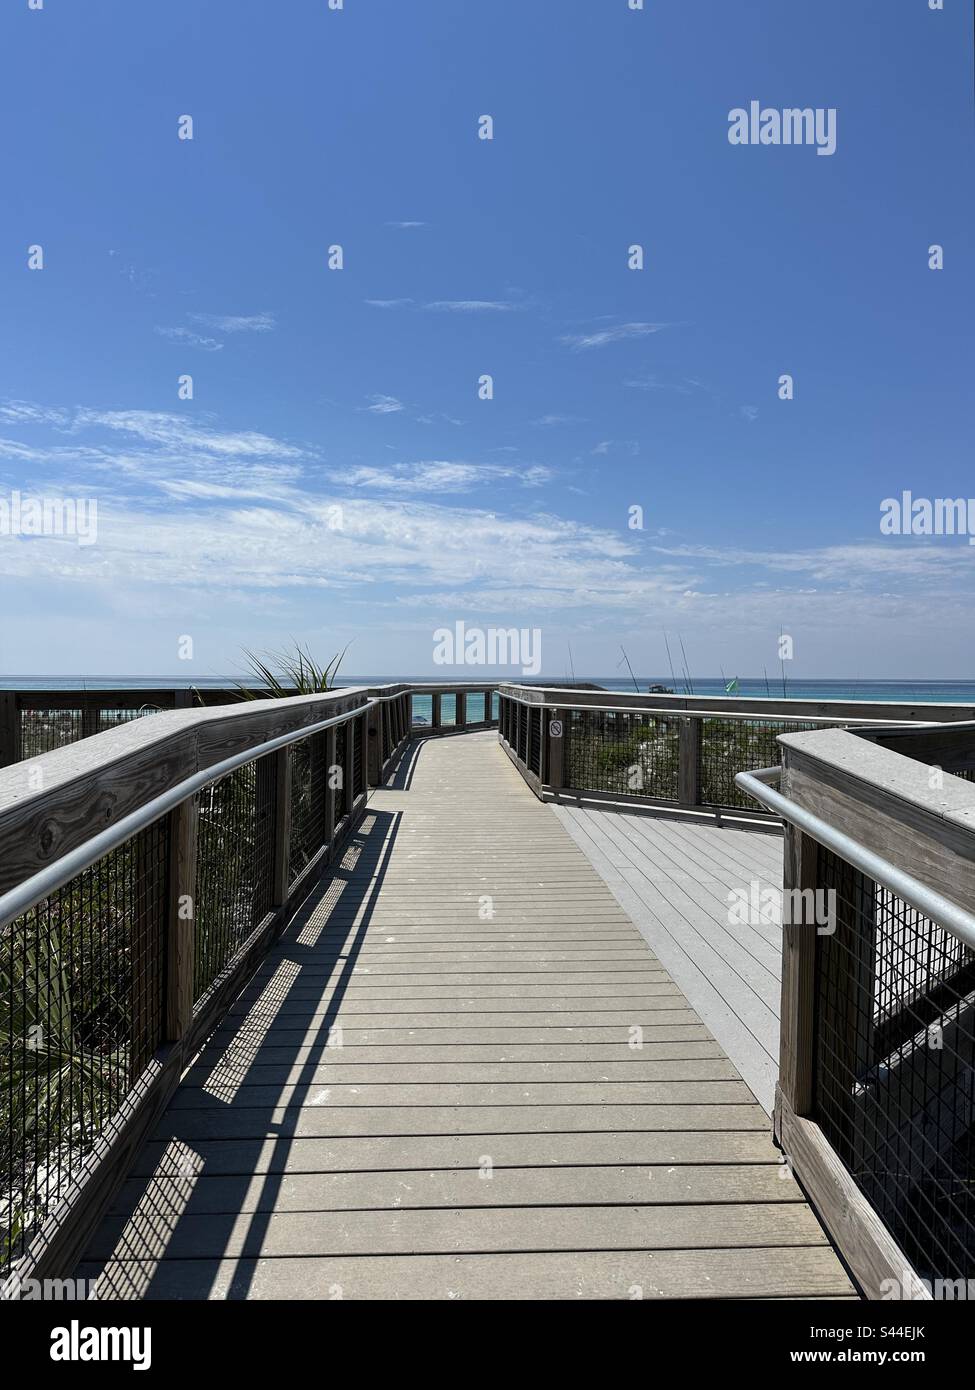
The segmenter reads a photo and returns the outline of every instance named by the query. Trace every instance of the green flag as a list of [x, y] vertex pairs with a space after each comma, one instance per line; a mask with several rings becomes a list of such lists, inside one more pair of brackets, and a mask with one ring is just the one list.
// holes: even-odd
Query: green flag
[[731, 694], [736, 694], [738, 691], [738, 678], [734, 677], [725, 685], [725, 692]]

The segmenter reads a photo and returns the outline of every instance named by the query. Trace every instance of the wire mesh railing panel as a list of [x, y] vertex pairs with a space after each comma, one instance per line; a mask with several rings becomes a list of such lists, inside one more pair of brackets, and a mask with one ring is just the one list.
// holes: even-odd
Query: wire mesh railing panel
[[136, 708], [124, 707], [98, 710], [97, 717], [97, 731], [101, 732], [152, 714], [160, 712], [156, 706], [143, 706]]
[[440, 720], [441, 726], [453, 726], [456, 722], [456, 696], [453, 694], [444, 693], [441, 695], [440, 710]]
[[291, 745], [289, 749], [291, 796], [289, 840], [290, 877], [293, 883], [317, 855], [324, 844], [326, 772], [325, 733], [318, 733]]
[[920, 1275], [929, 1280], [970, 1279], [975, 1271], [975, 954], [916, 910], [827, 850], [819, 849], [820, 887], [835, 896], [833, 932], [817, 937], [815, 1117], [831, 1145]]
[[466, 717], [468, 723], [481, 723], [485, 721], [485, 695], [481, 692], [468, 692], [466, 703]]
[[18, 1259], [45, 1218], [57, 1207], [74, 1175], [159, 1047], [163, 1035], [164, 919], [168, 874], [167, 823], [160, 822], [144, 830], [2, 930], [0, 938], [0, 1272]]
[[363, 725], [361, 719], [356, 718], [348, 722], [349, 737], [353, 740], [353, 774], [351, 791], [353, 800], [363, 792], [364, 788], [365, 767], [363, 756]]
[[798, 721], [706, 718], [701, 720], [699, 778], [700, 804], [754, 810], [754, 800], [734, 782], [738, 772], [777, 765], [782, 758], [777, 738], [780, 734], [798, 732], [824, 726]]
[[335, 750], [335, 820], [336, 824], [346, 815], [349, 808], [349, 790], [346, 786], [346, 749], [349, 726], [346, 722], [336, 727]]
[[529, 770], [537, 776], [541, 777], [541, 734], [543, 713], [541, 708], [534, 708], [530, 710], [529, 735], [528, 762]]
[[82, 736], [82, 709], [22, 709], [21, 714], [21, 759], [26, 760], [80, 740]]
[[199, 793], [199, 810], [194, 998], [198, 1000], [270, 911], [273, 882], [273, 831], [275, 788], [274, 757], [263, 757], [234, 771]]
[[566, 786], [576, 790], [614, 792], [619, 794], [677, 800], [679, 769], [679, 722], [676, 718], [640, 713], [577, 710], [569, 710], [564, 749], [564, 777]]
[[528, 737], [529, 707], [518, 704], [517, 709], [517, 752], [521, 761], [527, 765], [528, 747]]

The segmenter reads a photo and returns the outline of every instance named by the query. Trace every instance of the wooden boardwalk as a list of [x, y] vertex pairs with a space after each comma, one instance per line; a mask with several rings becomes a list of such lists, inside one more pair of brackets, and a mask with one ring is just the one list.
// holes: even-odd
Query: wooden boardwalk
[[108, 1298], [323, 1298], [852, 1297], [855, 1292], [800, 1191], [777, 1158], [764, 1111], [552, 809], [535, 800], [490, 733], [425, 740], [413, 745], [388, 790], [378, 791], [338, 873], [299, 914], [186, 1077], [77, 1272]]
[[729, 894], [758, 894], [782, 887], [782, 835], [698, 821], [686, 821], [560, 805], [554, 810], [706, 1026], [725, 1051], [765, 1110], [771, 1115], [778, 1064], [782, 944], [782, 926], [749, 912], [749, 922], [729, 921]]

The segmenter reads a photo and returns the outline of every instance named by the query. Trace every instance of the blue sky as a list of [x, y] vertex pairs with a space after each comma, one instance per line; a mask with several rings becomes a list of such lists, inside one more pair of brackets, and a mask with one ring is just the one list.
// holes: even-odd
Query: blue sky
[[[0, 20], [4, 211], [0, 224], [0, 491], [98, 499], [98, 541], [0, 535], [0, 672], [219, 675], [238, 668], [240, 647], [274, 648], [296, 637], [325, 657], [352, 639], [351, 674], [432, 674], [433, 630], [456, 623], [539, 628], [545, 674], [563, 676], [571, 640], [576, 672], [612, 673], [623, 641], [639, 671], [666, 670], [662, 631], [683, 635], [693, 672], [775, 668], [780, 628], [795, 638], [794, 676], [969, 677], [974, 553], [963, 538], [881, 537], [880, 502], [889, 495], [973, 496], [973, 121], [971, 6], [958, 0], [933, 13], [924, 0], [648, 0], [642, 13], [619, 0], [348, 0], [338, 13], [319, 0], [55, 0], [6, 0]], [[837, 150], [728, 144], [728, 112], [755, 99], [768, 107], [836, 107]], [[645, 246], [645, 270], [626, 268], [630, 244]], [[795, 400], [777, 399], [780, 374], [795, 376]], [[945, 246], [945, 270], [928, 269], [930, 244]], [[494, 141], [476, 138], [481, 114], [495, 118]], [[43, 271], [26, 269], [30, 245], [44, 247]], [[494, 376], [494, 400], [477, 399], [480, 375]], [[343, 246], [344, 269], [327, 269], [331, 244]], [[180, 375], [193, 375], [194, 399], [178, 399]], [[184, 114], [194, 120], [193, 141], [176, 138]], [[177, 659], [184, 635], [193, 637], [193, 663]], [[644, 507], [644, 530], [629, 529], [632, 505]]]

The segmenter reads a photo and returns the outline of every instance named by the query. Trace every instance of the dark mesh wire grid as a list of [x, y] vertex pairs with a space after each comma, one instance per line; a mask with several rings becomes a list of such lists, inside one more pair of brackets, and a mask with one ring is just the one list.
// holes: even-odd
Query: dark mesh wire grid
[[122, 708], [100, 709], [97, 715], [97, 731], [101, 732], [149, 715], [160, 711], [154, 706], [143, 706], [136, 708]]
[[715, 718], [701, 720], [699, 779], [701, 804], [755, 810], [755, 800], [735, 784], [735, 775], [740, 772], [778, 765], [781, 760], [781, 751], [777, 742], [777, 735], [802, 731], [824, 726], [803, 722], [780, 720], [736, 720]]
[[517, 711], [517, 753], [522, 762], [527, 765], [529, 710], [527, 706], [518, 703], [516, 707]]
[[353, 801], [364, 789], [365, 766], [363, 756], [363, 721], [359, 717], [348, 722], [349, 737], [353, 739], [353, 775], [352, 796]]
[[146, 829], [1, 931], [0, 953], [0, 1270], [19, 1257], [44, 1218], [56, 1207], [73, 1175], [153, 1056], [162, 1039], [165, 910], [168, 856], [165, 820]]
[[528, 764], [530, 771], [537, 776], [541, 776], [541, 735], [543, 712], [541, 708], [531, 708], [529, 712], [529, 731]]
[[326, 759], [326, 734], [322, 732], [291, 745], [289, 749], [291, 768], [291, 807], [289, 849], [290, 877], [293, 884], [319, 852], [324, 843], [325, 823], [325, 793], [327, 776]]
[[638, 713], [571, 710], [569, 714], [565, 752], [565, 786], [580, 790], [593, 790], [677, 800], [678, 794], [679, 750], [679, 720]]
[[945, 931], [830, 852], [820, 848], [820, 886], [836, 893], [836, 931], [817, 938], [815, 1116], [829, 1141], [922, 1278], [955, 1280], [975, 1278], [975, 1069], [975, 955]]
[[238, 769], [199, 793], [199, 814], [194, 999], [199, 999], [270, 910], [273, 868], [273, 832], [275, 789], [274, 758], [271, 754]]
[[349, 801], [346, 783], [346, 748], [349, 726], [346, 722], [337, 726], [335, 742], [335, 767], [338, 771], [335, 776], [335, 820], [336, 826], [347, 813]]
[[22, 709], [21, 714], [21, 759], [26, 760], [80, 740], [82, 736], [82, 709]]

